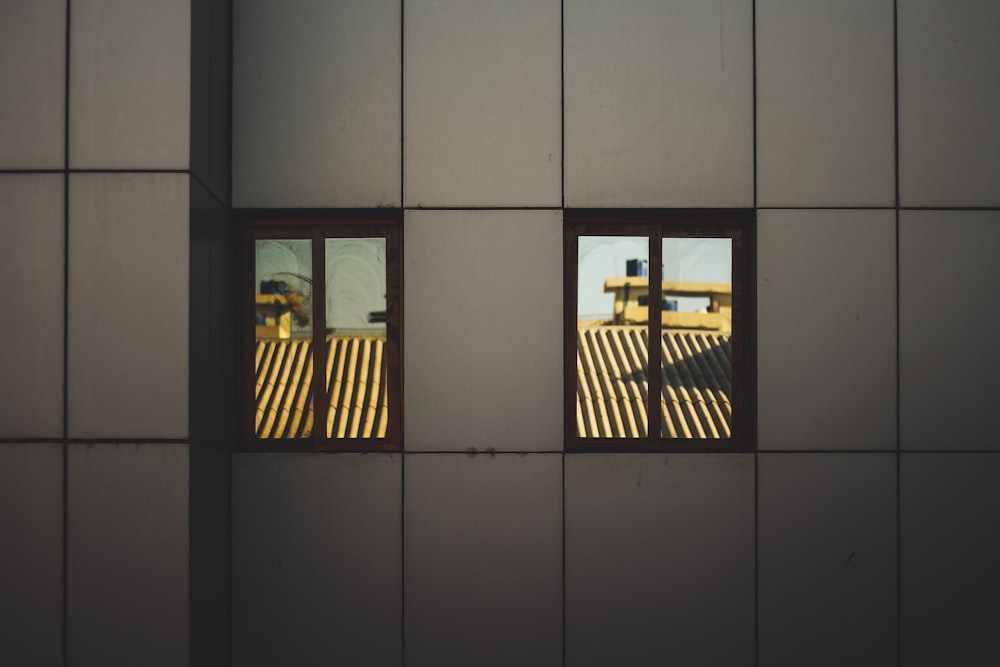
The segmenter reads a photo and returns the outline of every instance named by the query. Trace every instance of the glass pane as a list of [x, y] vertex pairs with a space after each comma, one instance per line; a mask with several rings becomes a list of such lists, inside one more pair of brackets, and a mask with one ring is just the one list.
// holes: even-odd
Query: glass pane
[[330, 438], [386, 438], [388, 426], [388, 397], [386, 331], [387, 305], [386, 238], [332, 238], [325, 241], [326, 292], [326, 391], [328, 399], [326, 433]]
[[661, 434], [663, 438], [728, 438], [732, 434], [732, 238], [664, 238], [662, 247], [663, 267], [663, 286], [661, 359], [662, 377], [661, 408], [662, 415]]
[[306, 438], [310, 436], [313, 422], [312, 385], [313, 368], [312, 329], [313, 293], [311, 259], [311, 241], [298, 239], [263, 239], [255, 241], [255, 310], [256, 434], [262, 438]]
[[648, 350], [648, 277], [649, 239], [645, 237], [581, 236], [578, 240], [577, 351], [577, 436], [583, 438], [642, 438], [647, 436]]

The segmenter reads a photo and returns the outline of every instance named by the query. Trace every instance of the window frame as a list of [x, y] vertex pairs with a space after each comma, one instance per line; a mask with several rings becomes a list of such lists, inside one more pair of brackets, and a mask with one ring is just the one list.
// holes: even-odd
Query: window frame
[[[756, 218], [754, 209], [565, 209], [564, 215], [564, 448], [566, 452], [751, 452], [756, 450], [756, 280]], [[649, 427], [646, 436], [641, 438], [580, 437], [577, 432], [578, 239], [583, 236], [642, 236], [650, 239], [649, 273], [655, 276], [653, 267], [662, 266], [662, 238], [733, 238], [732, 319], [731, 347], [733, 372], [731, 404], [733, 413], [730, 438], [664, 438], [659, 427]], [[648, 342], [663, 339], [662, 319], [651, 315], [648, 320], [647, 361], [648, 386], [661, 386], [660, 392], [646, 392], [647, 424], [659, 424], [661, 420], [662, 371], [660, 346]], [[648, 280], [648, 304], [660, 304], [663, 298], [662, 281]]]
[[[402, 281], [402, 213], [399, 209], [303, 210], [246, 210], [238, 212], [240, 254], [237, 295], [239, 300], [240, 344], [240, 451], [284, 452], [346, 452], [403, 451], [402, 430], [402, 320], [403, 304]], [[331, 238], [378, 238], [386, 238], [386, 339], [385, 343], [388, 423], [385, 438], [339, 438], [327, 436], [325, 426], [329, 399], [325, 382], [312, 381], [313, 427], [309, 436], [298, 438], [262, 438], [257, 435], [255, 423], [256, 407], [254, 358], [256, 347], [255, 320], [255, 242], [260, 239], [299, 239], [311, 241], [313, 294], [312, 339], [313, 378], [325, 378], [326, 347], [325, 240]]]

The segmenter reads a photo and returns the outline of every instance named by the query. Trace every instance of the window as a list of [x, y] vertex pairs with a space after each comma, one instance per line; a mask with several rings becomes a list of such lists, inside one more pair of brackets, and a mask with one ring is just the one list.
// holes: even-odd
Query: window
[[249, 214], [244, 221], [241, 288], [243, 335], [242, 355], [245, 449], [275, 451], [364, 451], [401, 449], [401, 228], [399, 212], [366, 212], [286, 216], [274, 214]]
[[754, 215], [752, 211], [677, 210], [659, 211], [579, 211], [566, 211], [564, 231], [565, 295], [565, 447], [567, 451], [752, 451], [754, 426], [752, 342], [753, 314]]

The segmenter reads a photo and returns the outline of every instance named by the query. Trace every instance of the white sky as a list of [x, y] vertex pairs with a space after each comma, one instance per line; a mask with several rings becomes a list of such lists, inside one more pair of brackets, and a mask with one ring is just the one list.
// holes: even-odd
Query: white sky
[[[386, 310], [386, 243], [384, 238], [326, 238], [326, 326], [339, 330], [384, 330], [385, 323], [369, 324], [368, 317], [369, 312]], [[256, 245], [256, 264], [255, 289], [259, 291], [261, 282], [270, 279], [286, 281], [290, 290], [297, 290], [310, 297], [311, 288], [309, 283], [289, 274], [301, 274], [311, 279], [311, 240], [257, 240]], [[304, 327], [292, 326], [296, 335], [310, 335], [311, 322]]]
[[[581, 236], [578, 241], [578, 317], [585, 319], [610, 318], [613, 311], [613, 294], [604, 294], [604, 282], [608, 277], [626, 276], [626, 262], [630, 259], [649, 260], [648, 237]], [[732, 279], [731, 238], [665, 238], [663, 252], [663, 275], [665, 280], [675, 280], [731, 283]], [[707, 299], [678, 299], [680, 310], [695, 310], [707, 305]], [[650, 270], [654, 277], [657, 272]]]

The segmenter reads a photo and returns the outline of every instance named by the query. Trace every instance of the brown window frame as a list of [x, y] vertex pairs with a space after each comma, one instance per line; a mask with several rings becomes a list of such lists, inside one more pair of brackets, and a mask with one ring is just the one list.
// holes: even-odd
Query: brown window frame
[[[247, 451], [288, 452], [349, 452], [402, 451], [402, 212], [395, 209], [297, 211], [256, 210], [239, 212], [241, 255], [238, 289], [240, 332], [240, 395], [242, 434], [239, 449]], [[386, 240], [386, 370], [388, 422], [385, 438], [327, 438], [326, 429], [318, 426], [326, 423], [328, 398], [324, 382], [312, 382], [313, 427], [309, 436], [300, 438], [262, 438], [257, 435], [255, 425], [256, 401], [255, 393], [256, 379], [254, 358], [256, 346], [255, 321], [255, 240], [270, 238], [311, 240], [313, 280], [312, 355], [313, 378], [325, 378], [326, 346], [324, 246], [326, 238], [362, 238], [383, 236]]]
[[[564, 213], [564, 450], [569, 452], [751, 452], [756, 448], [755, 366], [756, 304], [755, 294], [756, 220], [753, 209], [683, 209], [651, 210], [570, 209]], [[664, 438], [661, 433], [661, 392], [647, 392], [646, 406], [649, 428], [645, 437], [636, 438], [578, 437], [577, 432], [577, 357], [578, 239], [582, 236], [644, 236], [650, 239], [649, 274], [654, 275], [653, 267], [662, 266], [662, 238], [733, 238], [733, 322], [731, 338], [733, 376], [731, 401], [733, 413], [730, 438]], [[661, 353], [658, 345], [648, 345], [648, 386], [662, 386]], [[648, 280], [648, 304], [660, 304], [663, 297], [662, 281]], [[663, 331], [661, 317], [648, 317], [648, 341], [661, 340]]]

